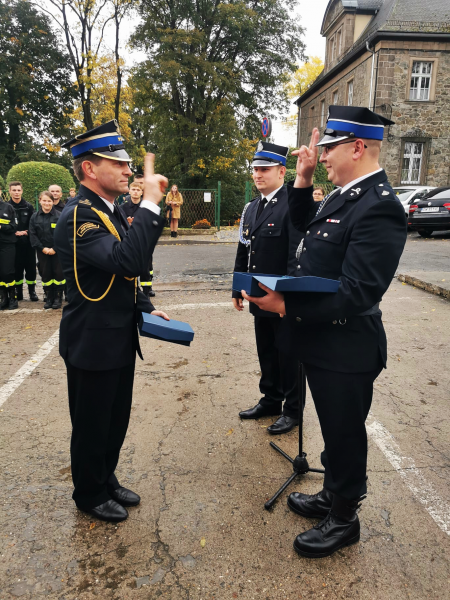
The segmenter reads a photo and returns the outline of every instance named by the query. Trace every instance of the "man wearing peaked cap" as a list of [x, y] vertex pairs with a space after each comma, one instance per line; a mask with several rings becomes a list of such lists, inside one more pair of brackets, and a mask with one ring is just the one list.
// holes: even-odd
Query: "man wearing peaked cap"
[[[288, 508], [304, 517], [324, 519], [315, 527], [297, 536], [293, 546], [299, 554], [311, 558], [326, 557], [339, 549], [359, 541], [360, 527], [357, 510], [366, 493], [367, 438], [365, 422], [371, 406], [374, 381], [386, 366], [387, 346], [379, 305], [395, 274], [406, 240], [406, 223], [403, 209], [395, 195], [379, 162], [384, 126], [394, 124], [366, 108], [331, 106], [324, 137], [319, 141], [319, 129], [314, 129], [309, 147], [303, 146], [297, 151], [297, 177], [288, 194], [290, 215], [293, 225], [305, 233], [297, 266], [300, 276], [317, 276], [341, 281], [336, 294], [279, 294], [265, 288], [268, 293], [262, 298], [247, 298], [261, 309], [284, 315], [277, 342], [284, 351], [297, 356], [303, 363], [325, 441], [321, 459], [326, 472], [323, 489], [316, 495], [293, 493], [288, 498]], [[338, 188], [324, 199], [317, 209], [313, 199], [313, 177], [320, 147], [320, 161], [327, 169], [328, 177]]]
[[74, 488], [73, 498], [78, 508], [100, 519], [117, 522], [128, 518], [126, 507], [138, 505], [141, 500], [136, 493], [121, 486], [114, 472], [116, 468], [130, 417], [136, 353], [142, 358], [136, 325], [142, 311], [168, 318], [166, 314], [157, 310], [137, 286], [136, 279], [145, 270], [164, 225], [159, 206], [167, 181], [163, 176], [153, 174], [153, 155], [146, 155], [143, 199], [131, 229], [115, 202], [118, 195], [128, 192], [129, 159], [116, 121], [110, 121], [63, 144], [72, 151], [74, 172], [81, 184], [77, 196], [69, 201], [62, 212], [56, 228], [54, 238], [68, 287], [68, 305], [64, 307], [60, 330], [60, 353], [65, 361], [67, 370], [70, 415], [72, 420], [71, 459]]
[[[261, 194], [247, 205], [242, 214], [240, 226], [240, 241], [238, 245], [234, 271], [284, 275], [295, 272], [295, 251], [302, 236], [291, 226], [288, 213], [287, 189], [284, 185], [285, 166], [288, 148], [265, 142], [259, 142], [252, 163], [254, 184]], [[281, 321], [279, 315], [264, 311], [252, 304], [249, 310], [254, 316], [256, 342], [261, 374], [259, 387], [262, 396], [256, 406], [240, 413], [242, 419], [257, 419], [265, 416], [274, 415], [280, 417], [268, 429], [269, 434], [280, 434], [288, 432], [298, 424], [298, 362], [295, 356], [283, 356], [276, 347], [275, 340]], [[240, 292], [233, 292], [233, 305], [239, 311], [243, 311], [243, 300]]]

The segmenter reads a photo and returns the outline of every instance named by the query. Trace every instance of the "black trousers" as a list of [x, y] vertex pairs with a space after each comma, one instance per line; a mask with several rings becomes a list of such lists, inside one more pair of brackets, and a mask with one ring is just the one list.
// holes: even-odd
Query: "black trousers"
[[154, 257], [151, 257], [148, 265], [148, 269], [143, 273], [140, 276], [140, 285], [143, 287], [152, 287], [153, 277], [153, 267], [152, 258]]
[[15, 281], [15, 263], [16, 243], [6, 243], [0, 242], [0, 285], [4, 289], [13, 286]]
[[63, 285], [65, 282], [61, 265], [57, 254], [52, 255], [44, 254], [41, 250], [37, 250], [37, 254], [39, 262], [39, 268], [43, 286], [56, 285], [56, 286]]
[[[254, 320], [257, 349], [261, 372], [260, 391], [263, 396], [260, 401], [261, 405], [274, 410], [274, 414], [282, 413], [287, 416], [296, 418], [298, 414], [299, 391], [298, 386], [298, 362], [296, 357], [289, 356], [279, 351], [275, 344], [278, 330], [281, 323], [281, 318], [255, 316]], [[285, 399], [284, 405], [282, 410], [282, 404]]]
[[324, 450], [321, 455], [321, 461], [325, 470], [324, 488], [349, 500], [355, 500], [366, 493], [367, 441], [365, 422], [371, 406], [373, 394], [373, 383], [382, 370], [382, 366], [373, 371], [364, 373], [345, 373], [326, 370], [312, 365], [304, 364], [306, 375], [319, 420], [324, 441]]
[[19, 242], [16, 245], [15, 268], [15, 279], [16, 285], [20, 285], [24, 284], [23, 277], [25, 271], [25, 280], [28, 285], [36, 284], [36, 251], [27, 240], [27, 243]]
[[135, 363], [118, 369], [102, 371], [90, 371], [76, 368], [66, 361], [69, 396], [69, 406], [72, 425], [71, 452], [72, 477], [74, 485], [73, 499], [78, 507], [85, 510], [93, 508], [109, 500], [111, 490], [117, 489], [120, 485], [114, 473], [118, 463], [120, 451], [126, 435], [131, 410]]

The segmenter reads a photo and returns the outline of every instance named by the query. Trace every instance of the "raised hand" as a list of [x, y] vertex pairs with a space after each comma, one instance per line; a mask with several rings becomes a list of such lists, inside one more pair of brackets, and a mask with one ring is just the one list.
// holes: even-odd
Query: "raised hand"
[[143, 200], [149, 200], [157, 204], [159, 204], [165, 193], [165, 191], [168, 185], [168, 181], [166, 177], [158, 174], [154, 175], [154, 164], [155, 154], [147, 153], [144, 160], [144, 183]]
[[294, 186], [298, 188], [309, 187], [313, 185], [313, 178], [317, 163], [318, 154], [318, 150], [316, 145], [319, 141], [319, 130], [314, 127], [309, 146], [302, 145], [299, 149], [292, 152], [292, 155], [297, 156], [297, 162], [296, 167], [297, 177]]

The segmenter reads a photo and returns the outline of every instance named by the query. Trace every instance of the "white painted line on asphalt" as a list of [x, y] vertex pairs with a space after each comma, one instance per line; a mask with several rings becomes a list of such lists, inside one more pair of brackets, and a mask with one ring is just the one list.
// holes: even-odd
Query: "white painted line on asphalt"
[[53, 349], [57, 343], [59, 338], [59, 328], [39, 349], [34, 356], [23, 365], [8, 381], [5, 385], [0, 388], [0, 407], [8, 399], [21, 384], [34, 370], [41, 362]]
[[46, 310], [46, 311], [42, 308], [40, 309], [17, 309], [9, 311], [10, 310], [0, 312], [0, 315], [7, 316], [9, 316], [20, 313], [39, 313], [44, 312], [51, 314], [52, 314], [51, 311]]
[[417, 499], [422, 504], [433, 519], [443, 532], [450, 536], [450, 505], [445, 502], [438, 494], [431, 483], [426, 480], [411, 458], [402, 456], [400, 448], [394, 438], [386, 428], [379, 421], [375, 420], [366, 427], [368, 433]]
[[233, 305], [231, 299], [227, 302], [207, 303], [199, 303], [185, 304], [171, 305], [167, 305], [166, 308], [161, 307], [160, 310], [172, 310], [195, 309], [218, 308], [226, 307], [233, 308]]

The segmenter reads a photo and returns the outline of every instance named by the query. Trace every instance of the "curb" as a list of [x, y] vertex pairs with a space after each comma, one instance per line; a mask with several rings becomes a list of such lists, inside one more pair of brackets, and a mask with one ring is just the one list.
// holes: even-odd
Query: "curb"
[[396, 278], [400, 281], [421, 289], [450, 301], [450, 290], [438, 285], [426, 282], [422, 280], [412, 276], [405, 274], [398, 274]]

